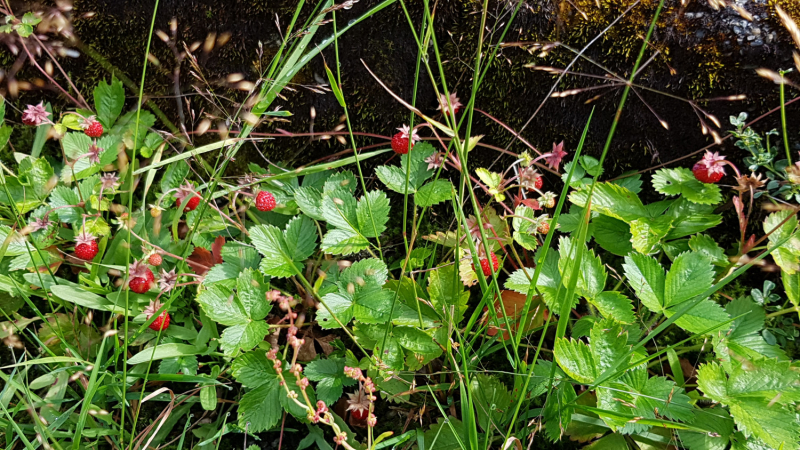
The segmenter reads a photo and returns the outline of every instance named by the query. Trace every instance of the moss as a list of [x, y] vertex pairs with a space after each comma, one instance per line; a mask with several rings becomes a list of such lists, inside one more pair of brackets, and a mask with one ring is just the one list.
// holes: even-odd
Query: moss
[[769, 6], [772, 10], [777, 4], [785, 11], [786, 11], [793, 20], [800, 25], [800, 3], [795, 0], [769, 0]]

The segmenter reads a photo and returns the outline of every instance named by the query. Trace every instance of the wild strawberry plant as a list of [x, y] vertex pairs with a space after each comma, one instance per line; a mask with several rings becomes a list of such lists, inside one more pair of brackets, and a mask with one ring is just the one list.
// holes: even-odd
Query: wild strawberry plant
[[[735, 162], [743, 155], [707, 152], [685, 166], [661, 168], [649, 174], [607, 175], [603, 166], [615, 128], [599, 158], [582, 154], [589, 124], [579, 142], [554, 144], [547, 153], [530, 146], [503, 166], [474, 167], [470, 156], [489, 147], [470, 131], [480, 76], [464, 104], [432, 65], [420, 40], [419, 67], [433, 79], [439, 113], [431, 118], [392, 92], [411, 112], [409, 123], [388, 132], [383, 148], [366, 153], [356, 147], [337, 56], [336, 73], [326, 66], [329, 87], [343, 111], [353, 155], [308, 166], [248, 164], [248, 173], [222, 178], [254, 125], [242, 120], [240, 135], [166, 157], [176, 137], [154, 131], [155, 116], [137, 107], [123, 113], [126, 95], [120, 81], [102, 82], [94, 91], [94, 109], [80, 107], [55, 114], [45, 102], [25, 107], [19, 118], [38, 135], [29, 154], [17, 152], [17, 166], [0, 173], [0, 290], [4, 291], [0, 337], [14, 350], [0, 395], [8, 444], [36, 448], [33, 439], [54, 446], [167, 447], [188, 437], [199, 450], [218, 446], [226, 435], [252, 440], [300, 429], [299, 448], [522, 448], [570, 439], [590, 448], [799, 449], [800, 372], [791, 343], [797, 336], [794, 316], [800, 309], [800, 230], [792, 194], [797, 184], [790, 159], [774, 162], [777, 153], [738, 117], [730, 119], [752, 175], [742, 174]], [[319, 49], [305, 51], [317, 29], [341, 7], [327, 2], [297, 37], [299, 43], [285, 60], [277, 57], [260, 92], [249, 102], [252, 116], [288, 117], [268, 110], [285, 85]], [[757, 280], [762, 289], [746, 289], [739, 277], [754, 266], [773, 270]], [[62, 161], [41, 155], [50, 129], [57, 139]], [[156, 402], [168, 405], [146, 420], [149, 406]], [[474, 69], [478, 74], [489, 67], [479, 56]], [[26, 19], [8, 29], [26, 33]], [[211, 168], [201, 155], [218, 152]], [[338, 29], [322, 45], [337, 45]], [[401, 410], [410, 430], [398, 424]], [[765, 169], [767, 186], [755, 171]], [[379, 161], [371, 174], [365, 163]], [[13, 420], [28, 412], [30, 421]]]

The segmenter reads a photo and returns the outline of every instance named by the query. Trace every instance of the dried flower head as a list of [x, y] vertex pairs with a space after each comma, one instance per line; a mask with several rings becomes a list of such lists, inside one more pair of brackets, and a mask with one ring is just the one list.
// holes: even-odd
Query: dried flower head
[[439, 107], [436, 109], [442, 111], [446, 115], [450, 113], [450, 107], [452, 107], [453, 113], [458, 113], [460, 109], [463, 105], [460, 101], [455, 92], [454, 92], [449, 95], [449, 97], [444, 94], [440, 94], [439, 103]]
[[368, 395], [362, 390], [360, 388], [357, 392], [348, 394], [347, 405], [347, 411], [353, 411], [362, 416], [364, 412], [368, 412], [370, 407], [371, 402]]
[[564, 149], [563, 151], [564, 143], [563, 141], [558, 144], [553, 143], [553, 151], [545, 155], [545, 159], [549, 167], [554, 170], [558, 170], [564, 156], [568, 154]]
[[78, 159], [82, 158], [87, 157], [91, 163], [96, 164], [100, 163], [100, 154], [104, 149], [98, 146], [93, 143], [89, 147], [88, 152], [84, 154], [79, 156]]
[[50, 123], [49, 117], [50, 113], [46, 111], [42, 101], [37, 105], [28, 105], [26, 109], [23, 112], [22, 117], [22, 121], [25, 125], [34, 126], [38, 126], [44, 123]]
[[96, 237], [90, 233], [88, 233], [84, 230], [79, 234], [75, 237], [75, 241], [76, 245], [86, 244], [90, 244], [96, 240]]
[[184, 200], [189, 199], [196, 196], [195, 190], [191, 183], [187, 183], [180, 186], [174, 195], [176, 199], [181, 203], [179, 204], [185, 204]]
[[150, 274], [152, 273], [144, 261], [137, 260], [129, 266], [129, 276], [131, 279], [135, 278], [142, 277], [146, 278]]
[[115, 172], [110, 173], [104, 173], [100, 178], [102, 185], [103, 190], [107, 190], [112, 189], [119, 183], [119, 178]]
[[738, 185], [734, 189], [740, 192], [754, 191], [764, 186], [765, 185], [765, 181], [761, 179], [761, 174], [751, 173], [751, 175], [746, 175], [746, 174], [736, 178]]
[[427, 170], [433, 170], [437, 169], [441, 166], [444, 170], [448, 170], [444, 166], [444, 159], [443, 154], [439, 152], [436, 152], [423, 160], [428, 164]]
[[29, 225], [32, 232], [42, 230], [48, 228], [52, 222], [46, 217], [41, 218], [37, 218], [32, 221]]
[[174, 268], [168, 272], [162, 268], [159, 274], [159, 281], [158, 279], [159, 289], [163, 292], [168, 292], [176, 286], [178, 277], [176, 273]]
[[401, 137], [404, 139], [409, 139], [413, 142], [419, 142], [420, 138], [417, 133], [417, 129], [410, 129], [409, 126], [405, 124], [396, 129], [401, 132]]
[[541, 179], [541, 175], [533, 166], [529, 166], [521, 169], [519, 175], [520, 185], [525, 188], [530, 190], [537, 189], [536, 184], [539, 179]]
[[157, 300], [153, 301], [152, 300], [148, 306], [144, 308], [143, 313], [144, 314], [145, 314], [147, 320], [148, 320], [163, 306], [161, 302]]

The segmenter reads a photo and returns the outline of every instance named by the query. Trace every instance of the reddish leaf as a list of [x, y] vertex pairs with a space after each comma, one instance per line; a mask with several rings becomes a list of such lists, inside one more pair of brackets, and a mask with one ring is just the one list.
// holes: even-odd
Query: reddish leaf
[[198, 275], [205, 275], [214, 265], [223, 263], [221, 251], [226, 241], [224, 237], [218, 236], [212, 245], [212, 251], [201, 247], [195, 247], [192, 253], [187, 259], [187, 265]]
[[[515, 333], [520, 327], [518, 322], [521, 322], [527, 296], [511, 290], [503, 290], [501, 293], [502, 302], [495, 300], [495, 308], [497, 320], [491, 319], [488, 314], [488, 308], [484, 308], [483, 323], [491, 322], [486, 333], [490, 336], [494, 336], [498, 334], [499, 330], [506, 330], [505, 320], [504, 316], [508, 315], [508, 321]], [[544, 320], [548, 318], [549, 314], [538, 295], [531, 298], [531, 302], [528, 314], [528, 324], [522, 329], [526, 331], [542, 325]], [[509, 338], [509, 334], [505, 331], [502, 337], [503, 341]]]

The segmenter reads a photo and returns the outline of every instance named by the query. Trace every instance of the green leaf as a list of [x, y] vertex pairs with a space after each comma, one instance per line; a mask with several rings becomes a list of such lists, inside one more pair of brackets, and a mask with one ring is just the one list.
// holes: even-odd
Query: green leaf
[[106, 311], [124, 312], [124, 309], [117, 307], [106, 298], [89, 292], [78, 286], [66, 285], [54, 285], [49, 290], [57, 297], [61, 299], [84, 307]]
[[580, 341], [563, 338], [558, 338], [555, 343], [554, 352], [556, 361], [561, 369], [570, 377], [583, 384], [592, 384], [598, 375], [595, 365], [595, 361], [592, 352], [588, 346]]
[[618, 363], [618, 361], [624, 357], [628, 350], [627, 339], [627, 332], [623, 333], [623, 329], [621, 325], [613, 319], [605, 319], [595, 323], [590, 334], [591, 350], [597, 374], [601, 374]]
[[21, 20], [22, 23], [33, 26], [38, 25], [42, 20], [42, 19], [38, 17], [32, 12], [26, 12], [23, 16]]
[[185, 375], [197, 375], [198, 363], [196, 355], [190, 355], [188, 356], [183, 356], [175, 358], [169, 358], [163, 359], [159, 365], [158, 372], [160, 374], [176, 374], [181, 373]]
[[676, 258], [666, 277], [664, 294], [664, 307], [674, 306], [694, 298], [707, 290], [712, 286], [715, 274], [709, 258], [700, 253], [688, 252], [680, 255]]
[[135, 365], [151, 361], [159, 360], [167, 358], [174, 358], [198, 355], [204, 351], [199, 347], [185, 344], [173, 343], [161, 344], [155, 347], [146, 348], [127, 360], [127, 365]]
[[[583, 243], [583, 256], [581, 260], [581, 266], [576, 287], [576, 292], [581, 296], [587, 298], [592, 298], [602, 292], [605, 286], [607, 275], [604, 266], [600, 257], [595, 255], [593, 251], [587, 249], [585, 243]], [[566, 289], [568, 276], [573, 272], [572, 264], [576, 257], [577, 253], [573, 245], [572, 239], [567, 237], [561, 237], [559, 243], [559, 252], [560, 256], [558, 266]]]
[[550, 440], [556, 441], [561, 439], [572, 419], [574, 408], [574, 404], [576, 397], [575, 389], [568, 380], [564, 380], [556, 386], [546, 400], [543, 414], [545, 421], [545, 430]]
[[657, 253], [659, 250], [661, 240], [667, 235], [671, 228], [672, 218], [668, 216], [660, 216], [654, 219], [647, 217], [640, 218], [630, 222], [631, 241], [634, 249], [643, 254], [649, 255]]
[[343, 271], [337, 283], [338, 292], [325, 295], [322, 299], [324, 305], [317, 311], [317, 320], [322, 328], [335, 328], [340, 326], [334, 319], [334, 315], [345, 325], [354, 317], [365, 323], [382, 323], [389, 320], [392, 299], [394, 295], [391, 291], [381, 289], [388, 276], [388, 270], [384, 262], [374, 258], [370, 258], [355, 263]]
[[631, 233], [629, 225], [622, 221], [605, 215], [600, 215], [592, 220], [591, 224], [594, 224], [593, 235], [596, 243], [606, 250], [618, 256], [625, 256], [633, 251], [632, 241], [633, 237]]
[[265, 321], [252, 321], [242, 325], [238, 325], [226, 328], [223, 332], [219, 340], [222, 348], [226, 356], [231, 356], [236, 354], [239, 350], [248, 351], [263, 341], [266, 335], [270, 333], [270, 327]]
[[[650, 216], [638, 196], [626, 188], [618, 185], [602, 182], [604, 183], [596, 183], [591, 204], [593, 210], [628, 223], [629, 223], [637, 218]], [[585, 208], [588, 198], [589, 188], [587, 187], [572, 192], [569, 197], [570, 202]]]
[[761, 335], [761, 331], [764, 327], [766, 316], [765, 311], [748, 297], [742, 297], [728, 303], [725, 308], [730, 317], [740, 317], [732, 322], [731, 327], [727, 332], [716, 334], [713, 341], [717, 358], [724, 363], [728, 364], [741, 358], [752, 360], [763, 358], [776, 358], [780, 360], [786, 360], [785, 352], [779, 346], [768, 344]]
[[360, 199], [357, 205], [356, 211], [360, 233], [363, 237], [377, 237], [385, 231], [389, 216], [390, 207], [388, 198], [384, 192], [376, 190], [368, 193]]
[[255, 274], [252, 269], [247, 269], [238, 276], [236, 294], [230, 287], [220, 284], [212, 285], [198, 295], [197, 300], [209, 318], [228, 327], [223, 331], [220, 342], [226, 355], [234, 355], [240, 350], [248, 351], [261, 342], [270, 331], [269, 325], [263, 320], [271, 309], [271, 304], [265, 301], [266, 285], [260, 275]]
[[447, 180], [437, 179], [439, 180], [434, 180], [422, 186], [416, 193], [414, 198], [415, 202], [418, 207], [427, 207], [449, 200], [453, 199], [453, 186], [451, 182]]
[[633, 306], [630, 299], [618, 292], [614, 291], [606, 291], [601, 293], [592, 299], [590, 301], [605, 318], [613, 318], [620, 322], [627, 324], [634, 323], [636, 319], [634, 313]]
[[681, 195], [688, 200], [694, 203], [703, 204], [718, 204], [722, 199], [720, 188], [716, 184], [703, 183], [697, 180], [690, 169], [684, 168], [675, 168], [673, 169], [660, 169], [653, 175], [652, 180], [654, 189], [662, 194], [670, 196]]
[[264, 257], [261, 263], [261, 271], [268, 275], [279, 278], [283, 278], [299, 274], [301, 270], [301, 263], [312, 254], [316, 245], [316, 228], [311, 220], [305, 216], [297, 216], [288, 223], [284, 232], [272, 225], [259, 225], [251, 229], [250, 237], [255, 247]]
[[82, 155], [88, 152], [90, 145], [92, 145], [92, 139], [83, 133], [79, 132], [67, 133], [61, 140], [62, 148], [68, 160], [75, 160]]
[[722, 219], [721, 215], [713, 213], [714, 207], [710, 205], [704, 205], [692, 203], [683, 198], [679, 198], [670, 207], [667, 214], [675, 219], [672, 224], [672, 229], [666, 237], [666, 241], [679, 238], [704, 231], [721, 223]]
[[250, 391], [246, 392], [239, 401], [239, 421], [241, 428], [247, 426], [248, 431], [256, 433], [266, 431], [270, 429], [276, 425], [282, 416], [283, 409], [280, 402], [282, 397], [286, 397], [286, 393], [280, 385], [279, 380], [276, 378], [271, 380]]
[[[764, 220], [764, 233], [771, 233], [768, 238], [770, 246], [774, 246], [785, 239], [789, 239], [771, 253], [776, 264], [785, 272], [791, 274], [800, 271], [800, 238], [797, 229], [798, 222], [796, 214], [791, 210], [781, 210], [771, 214]], [[780, 223], [786, 220], [781, 226]]]
[[232, 367], [232, 373], [237, 382], [248, 388], [253, 389], [267, 383], [276, 377], [272, 362], [267, 359], [265, 352], [256, 350], [242, 355], [233, 360]]
[[304, 369], [304, 374], [309, 380], [317, 382], [316, 389], [318, 399], [323, 401], [328, 405], [333, 405], [342, 395], [344, 386], [352, 386], [356, 381], [344, 375], [345, 358], [331, 357], [327, 359], [321, 359], [310, 362]]
[[470, 295], [465, 289], [459, 278], [456, 265], [449, 265], [431, 271], [428, 278], [428, 292], [430, 296], [431, 305], [440, 317], [447, 323], [457, 324], [461, 322], [467, 309], [467, 305]]
[[303, 213], [316, 220], [324, 220], [321, 209], [322, 199], [322, 195], [319, 190], [314, 187], [308, 186], [304, 186], [295, 189], [294, 194], [294, 198]]
[[347, 255], [365, 250], [370, 246], [369, 241], [364, 237], [356, 232], [338, 229], [331, 229], [324, 235], [321, 246], [322, 250], [329, 254], [338, 255]]
[[711, 430], [711, 433], [703, 433], [680, 430], [678, 432], [681, 442], [690, 450], [725, 450], [733, 433], [733, 422], [728, 412], [722, 406], [717, 405], [712, 408], [703, 409], [697, 412], [698, 421], [702, 423], [705, 428]]
[[461, 421], [449, 415], [446, 419], [441, 417], [437, 418], [437, 423], [432, 425], [430, 429], [424, 433], [425, 449], [448, 450], [462, 450], [468, 442], [466, 428]]
[[797, 306], [800, 305], [800, 271], [792, 274], [782, 271], [781, 276], [785, 290], [786, 295], [793, 305]]
[[691, 237], [688, 242], [688, 246], [695, 252], [706, 255], [715, 265], [724, 266], [729, 262], [723, 250], [712, 237], [704, 234], [698, 234]]
[[[121, 81], [117, 80], [116, 77], [113, 77], [110, 85], [104, 80], [99, 83], [94, 90], [94, 101], [97, 114], [99, 120], [106, 129], [110, 129], [120, 114], [124, 105], [125, 97], [125, 92]], [[143, 134], [140, 138], [144, 138]]]
[[185, 162], [177, 162], [168, 166], [161, 180], [161, 190], [165, 193], [176, 188], [185, 183], [190, 170], [189, 165]]
[[537, 231], [537, 225], [535, 221], [535, 211], [524, 205], [519, 205], [516, 209], [512, 221], [513, 235], [513, 239], [524, 248], [528, 250], [535, 250], [538, 245], [538, 240], [535, 235]]
[[402, 194], [406, 194], [406, 177], [408, 173], [408, 187], [407, 191], [409, 194], [414, 193], [422, 187], [423, 183], [433, 175], [433, 172], [427, 169], [427, 164], [424, 160], [433, 154], [435, 150], [432, 145], [426, 142], [418, 142], [408, 154], [401, 155], [401, 166], [380, 166], [376, 168], [376, 173], [378, 177], [389, 189]]
[[441, 349], [429, 334], [416, 328], [399, 326], [393, 328], [392, 332], [397, 341], [402, 347], [411, 351], [417, 354], [436, 357], [442, 353]]
[[739, 428], [747, 435], [751, 434], [760, 439], [773, 448], [782, 448], [788, 450], [798, 450], [800, 438], [800, 429], [797, 425], [792, 402], [798, 401], [800, 376], [796, 371], [790, 369], [791, 363], [772, 360], [763, 360], [744, 368], [738, 363], [727, 373], [720, 364], [712, 363], [704, 364], [698, 371], [697, 380], [699, 389], [708, 397], [714, 401], [729, 406], [731, 414]]
[[504, 424], [503, 418], [508, 411], [513, 408], [513, 403], [512, 398], [507, 389], [497, 378], [479, 373], [473, 376], [470, 382], [470, 388], [473, 398], [473, 403], [477, 411], [477, 416], [478, 422], [482, 429], [487, 432], [493, 429], [500, 428]]
[[664, 271], [660, 264], [654, 258], [636, 253], [626, 257], [623, 266], [625, 274], [638, 297], [647, 308], [653, 311], [660, 312], [663, 310], [665, 282], [666, 276]]

